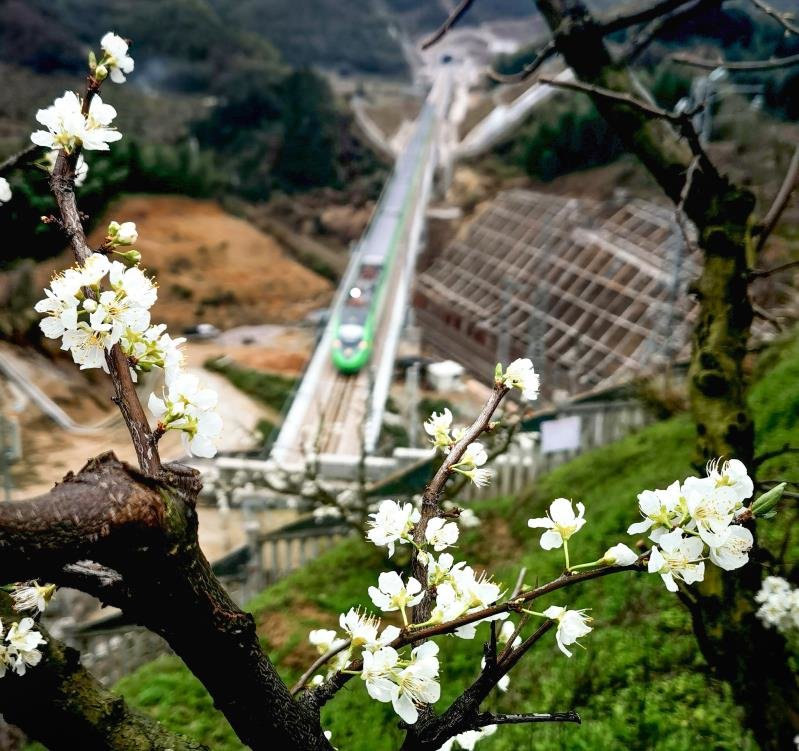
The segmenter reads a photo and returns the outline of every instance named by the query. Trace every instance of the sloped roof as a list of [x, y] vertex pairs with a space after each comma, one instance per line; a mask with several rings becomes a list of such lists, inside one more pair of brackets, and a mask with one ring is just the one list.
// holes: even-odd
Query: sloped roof
[[531, 355], [551, 388], [564, 388], [573, 393], [609, 386], [686, 354], [693, 306], [685, 288], [698, 271], [697, 260], [687, 248], [672, 209], [638, 199], [599, 202], [522, 190], [503, 191], [471, 224], [465, 236], [452, 242], [416, 279], [415, 305], [426, 341], [442, 354], [455, 358], [477, 374], [490, 373], [496, 360]]

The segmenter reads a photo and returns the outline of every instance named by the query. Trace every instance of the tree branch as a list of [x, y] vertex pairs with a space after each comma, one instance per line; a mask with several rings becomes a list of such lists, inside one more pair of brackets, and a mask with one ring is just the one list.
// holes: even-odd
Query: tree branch
[[502, 714], [484, 713], [479, 714], [476, 721], [481, 728], [489, 725], [520, 724], [551, 722], [565, 722], [581, 724], [581, 717], [576, 711], [568, 711], [566, 712], [543, 713]]
[[599, 28], [602, 34], [606, 35], [640, 24], [647, 23], [667, 14], [693, 1], [694, 0], [660, 0], [647, 8], [627, 14], [621, 14], [599, 21]]
[[[40, 623], [37, 628], [47, 640], [42, 661], [22, 677], [8, 675], [0, 680], [0, 708], [5, 719], [20, 727], [29, 737], [45, 744], [52, 751], [71, 751], [79, 738], [81, 751], [138, 751], [145, 748], [154, 751], [201, 751], [205, 747], [168, 730], [155, 720], [132, 710], [125, 701], [104, 688], [80, 663], [79, 654], [52, 636]], [[21, 618], [20, 614], [14, 612], [9, 594], [0, 593], [0, 611], [4, 625]]]
[[550, 40], [537, 54], [534, 60], [524, 66], [522, 70], [516, 73], [510, 74], [503, 74], [497, 71], [493, 67], [488, 69], [487, 74], [491, 79], [501, 84], [512, 84], [522, 82], [531, 76], [550, 58], [555, 55], [557, 51], [553, 40]]
[[783, 181], [772, 205], [758, 228], [758, 240], [756, 246], [756, 254], [760, 253], [777, 224], [789, 202], [792, 194], [796, 187], [799, 176], [799, 144], [795, 149]]
[[749, 277], [753, 279], [754, 278], [765, 277], [799, 266], [799, 260], [795, 260], [767, 269], [760, 270], [756, 269], [749, 272]]
[[342, 644], [335, 648], [327, 651], [326, 653], [318, 657], [304, 673], [291, 689], [291, 695], [294, 696], [300, 692], [305, 686], [309, 680], [317, 670], [328, 662], [335, 656], [349, 647], [352, 641], [348, 639], [342, 640]]
[[794, 25], [788, 20], [789, 14], [779, 12], [774, 9], [761, 0], [751, 0], [752, 3], [763, 12], [772, 17], [789, 32], [795, 34], [799, 34], [799, 26]]
[[475, 0], [461, 0], [445, 21], [431, 36], [424, 40], [421, 46], [423, 50], [428, 49], [446, 35], [446, 33], [463, 17]]
[[37, 152], [41, 147], [33, 144], [8, 157], [0, 163], [0, 176], [4, 175], [12, 171], [23, 161]]
[[799, 54], [770, 60], [733, 62], [722, 60], [715, 61], [688, 54], [676, 54], [671, 56], [671, 60], [677, 63], [708, 70], [714, 70], [720, 67], [730, 71], [752, 71], [771, 70], [799, 64]]
[[[195, 499], [200, 486], [197, 471], [178, 465], [165, 465], [156, 480], [123, 463], [109, 453], [89, 462], [78, 475], [70, 475], [47, 495], [25, 502], [0, 505], [0, 568], [9, 581], [43, 578], [80, 561], [92, 560], [99, 566], [117, 572], [129, 593], [124, 609], [127, 617], [161, 635], [207, 689], [242, 741], [257, 751], [278, 747], [329, 751], [330, 745], [323, 736], [317, 715], [292, 700], [289, 691], [262, 650], [252, 616], [239, 610], [219, 583], [198, 544]], [[65, 576], [86, 577], [85, 566], [77, 571], [67, 567]], [[118, 587], [117, 579], [110, 575], [111, 587]], [[87, 588], [96, 592], [96, 583]]]

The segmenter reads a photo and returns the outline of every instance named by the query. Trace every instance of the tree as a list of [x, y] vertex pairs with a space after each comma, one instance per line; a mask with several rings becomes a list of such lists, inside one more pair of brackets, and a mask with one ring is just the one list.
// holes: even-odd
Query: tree
[[[377, 609], [400, 614], [402, 629], [353, 609], [341, 616], [342, 639], [334, 632], [312, 632], [310, 639], [323, 652], [292, 690], [284, 683], [260, 645], [252, 616], [239, 610], [216, 579], [198, 544], [196, 502], [200, 487], [199, 472], [183, 465], [162, 463], [157, 444], [168, 429], [181, 432], [187, 452], [212, 458], [222, 425], [215, 410], [216, 395], [183, 370], [180, 346], [160, 325], [149, 325], [156, 288], [140, 267], [135, 224], [111, 222], [102, 246], [89, 248], [75, 194], [75, 175], [81, 150], [104, 151], [121, 136], [111, 125], [116, 113], [98, 95], [105, 78], [121, 84], [134, 66], [125, 41], [110, 32], [102, 39], [103, 56], [91, 59], [85, 96], [68, 92], [37, 117], [45, 128], [31, 135], [35, 144], [59, 150], [50, 179], [59, 214], [46, 219], [64, 230], [78, 265], [55, 276], [37, 308], [45, 336], [59, 340], [80, 367], [107, 369], [137, 457], [138, 467], [128, 466], [106, 452], [38, 498], [0, 506], [0, 567], [8, 580], [18, 582], [11, 593], [0, 591], [0, 688], [0, 708], [5, 716], [52, 748], [129, 749], [196, 749], [198, 744], [175, 736], [108, 694], [78, 663], [77, 657], [22, 612], [42, 612], [57, 586], [75, 587], [119, 608], [132, 620], [163, 636], [208, 691], [242, 741], [254, 749], [289, 748], [311, 751], [333, 748], [320, 723], [320, 708], [357, 675], [375, 701], [391, 702], [406, 731], [403, 750], [433, 751], [457, 736], [472, 742], [493, 727], [508, 723], [580, 722], [575, 711], [495, 715], [481, 710], [482, 702], [537, 643], [551, 632], [564, 655], [571, 656], [569, 647], [593, 630], [586, 612], [552, 604], [543, 611], [532, 610], [538, 599], [604, 576], [646, 572], [659, 575], [669, 590], [690, 596], [688, 585], [747, 564], [755, 518], [772, 512], [785, 486], [779, 486], [752, 502], [753, 484], [740, 460], [710, 466], [707, 474], [640, 497], [644, 520], [629, 527], [630, 535], [649, 529], [657, 543], [638, 552], [619, 542], [597, 560], [573, 564], [569, 543], [585, 524], [583, 504], [557, 498], [545, 517], [528, 520], [529, 527], [545, 529], [539, 541], [544, 550], [563, 549], [564, 573], [546, 584], [525, 587], [522, 577], [510, 593], [445, 551], [457, 541], [456, 511], [446, 511], [440, 503], [446, 484], [457, 476], [482, 487], [490, 481], [487, 452], [478, 439], [495, 428], [495, 411], [514, 388], [526, 399], [536, 399], [539, 385], [532, 363], [525, 358], [495, 369], [492, 392], [472, 425], [455, 430], [449, 410], [431, 416], [424, 428], [444, 458], [422, 497], [421, 508], [385, 500], [371, 517], [367, 537], [391, 556], [400, 544], [412, 549], [412, 576], [385, 571], [368, 593]], [[473, 638], [481, 623], [489, 629], [479, 676], [439, 715], [431, 708], [440, 696], [437, 636]], [[134, 387], [134, 375], [162, 369], [166, 386], [147, 401], [157, 424], [152, 428]], [[329, 675], [309, 686], [309, 678], [327, 665]], [[513, 613], [518, 621], [509, 628], [495, 626]]]
[[[754, 427], [747, 401], [743, 366], [754, 313], [749, 293], [750, 282], [762, 273], [754, 268], [762, 249], [785, 206], [798, 178], [796, 157], [771, 210], [760, 220], [753, 219], [755, 200], [753, 194], [721, 173], [704, 149], [690, 119], [695, 112], [672, 113], [655, 106], [641, 86], [629, 61], [662, 32], [670, 32], [709, 9], [719, 9], [725, 0], [659, 0], [644, 8], [597, 19], [582, 0], [535, 0], [553, 36], [517, 76], [494, 76], [501, 81], [524, 79], [534, 74], [546, 60], [559, 53], [576, 75], [576, 82], [562, 83], [542, 76], [541, 81], [586, 93], [629, 152], [635, 154], [677, 208], [678, 217], [687, 216], [695, 225], [704, 262], [701, 273], [690, 289], [698, 301], [698, 315], [693, 334], [688, 383], [692, 413], [696, 428], [696, 455], [702, 463], [716, 456], [737, 457], [748, 466], [758, 462], [754, 455]], [[696, 635], [704, 655], [718, 675], [728, 681], [763, 749], [789, 748], [799, 728], [799, 684], [789, 665], [786, 641], [755, 618], [752, 601], [761, 583], [756, 575], [734, 576], [718, 574], [683, 599], [693, 618]], [[728, 70], [754, 70], [779, 67], [798, 62], [794, 58], [726, 64]], [[614, 55], [605, 40], [608, 35], [635, 28], [628, 49]], [[778, 13], [760, 0], [751, 2], [774, 19], [786, 34], [799, 32], [787, 15]], [[429, 44], [435, 41], [470, 8], [473, 0], [464, 0]], [[725, 63], [677, 55], [675, 59], [712, 70]], [[762, 562], [774, 562], [768, 551], [760, 549], [757, 555]]]

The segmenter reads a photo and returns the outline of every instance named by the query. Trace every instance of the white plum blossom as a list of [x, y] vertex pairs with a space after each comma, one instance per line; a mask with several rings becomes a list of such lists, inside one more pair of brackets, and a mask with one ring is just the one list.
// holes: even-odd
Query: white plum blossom
[[361, 677], [365, 684], [368, 693], [375, 700], [385, 703], [391, 702], [398, 692], [396, 683], [392, 680], [398, 671], [399, 655], [395, 649], [387, 646], [372, 652], [364, 651], [363, 656], [363, 666], [361, 672]]
[[367, 591], [375, 606], [386, 612], [399, 610], [405, 620], [405, 608], [414, 606], [421, 602], [423, 595], [421, 583], [412, 576], [408, 578], [407, 584], [403, 583], [402, 578], [398, 573], [393, 572], [382, 572], [378, 578], [378, 587], [370, 586]]
[[439, 650], [438, 645], [430, 640], [412, 650], [410, 664], [394, 676], [398, 689], [392, 698], [392, 704], [396, 713], [408, 724], [414, 724], [418, 718], [417, 704], [431, 704], [437, 702], [440, 697], [440, 686], [437, 680], [439, 669], [439, 663], [437, 655]]
[[707, 545], [718, 545], [725, 536], [729, 525], [733, 519], [736, 506], [736, 500], [732, 493], [726, 488], [717, 488], [712, 478], [701, 478], [688, 477], [683, 485], [682, 492], [689, 514], [698, 534]]
[[56, 586], [51, 584], [42, 586], [35, 581], [27, 584], [17, 584], [11, 592], [14, 609], [19, 612], [26, 611], [36, 611], [40, 613], [44, 612], [49, 602], [56, 590]]
[[[505, 620], [503, 623], [497, 636], [497, 640], [500, 645], [504, 645], [508, 643], [516, 630], [516, 626], [511, 620]], [[511, 645], [512, 649], [521, 645], [522, 641], [521, 637], [517, 635]]]
[[339, 618], [340, 627], [346, 632], [350, 639], [352, 649], [361, 648], [366, 651], [373, 652], [389, 644], [400, 635], [400, 629], [395, 626], [388, 625], [379, 634], [380, 619], [360, 613], [352, 607], [346, 614], [341, 614]]
[[749, 553], [754, 543], [753, 535], [748, 528], [737, 525], [730, 525], [718, 545], [709, 545], [709, 558], [717, 566], [728, 571], [737, 569], [749, 562]]
[[469, 444], [459, 462], [452, 465], [453, 470], [465, 476], [474, 484], [479, 487], [488, 485], [491, 477], [491, 471], [480, 467], [487, 462], [488, 457], [486, 450], [480, 442], [474, 442]]
[[496, 733], [497, 725], [491, 723], [478, 730], [469, 730], [459, 734], [449, 739], [438, 751], [452, 751], [455, 749], [463, 749], [463, 751], [473, 751], [477, 743], [484, 738]]
[[678, 586], [674, 579], [675, 576], [688, 584], [703, 581], [705, 562], [701, 560], [704, 547], [702, 539], [696, 536], [684, 537], [682, 528], [677, 528], [671, 532], [661, 535], [658, 546], [653, 546], [648, 565], [648, 572], [660, 574], [668, 590], [672, 592], [678, 591]]
[[102, 38], [100, 44], [104, 54], [99, 64], [107, 69], [110, 79], [115, 83], [123, 83], [126, 79], [125, 74], [131, 73], [134, 68], [134, 60], [128, 54], [129, 45], [127, 41], [113, 32], [107, 32]]
[[86, 287], [97, 287], [100, 283], [111, 270], [111, 263], [107, 257], [100, 253], [92, 253], [80, 267], [81, 281], [82, 285]]
[[181, 435], [185, 449], [195, 456], [212, 457], [217, 453], [216, 443], [222, 431], [222, 420], [218, 413], [213, 411], [218, 401], [217, 393], [212, 389], [202, 388], [198, 377], [193, 374], [182, 372], [169, 382], [162, 399], [152, 392], [148, 402], [148, 407], [153, 415], [158, 419], [160, 427], [164, 430], [172, 429], [181, 431]]
[[608, 549], [602, 558], [602, 562], [608, 565], [613, 565], [626, 566], [631, 565], [637, 561], [638, 556], [633, 550], [623, 543], [620, 543]]
[[644, 533], [651, 529], [650, 538], [656, 542], [662, 534], [666, 533], [682, 519], [684, 502], [679, 481], [675, 481], [666, 490], [646, 490], [638, 494], [639, 508], [645, 520], [630, 525], [627, 531], [631, 535]]
[[448, 522], [441, 517], [435, 517], [430, 519], [425, 529], [425, 538], [428, 544], [430, 544], [436, 552], [440, 552], [453, 545], [458, 541], [459, 531], [457, 524], [453, 522]]
[[407, 543], [412, 527], [420, 520], [420, 511], [410, 503], [400, 504], [392, 500], [383, 500], [379, 505], [377, 511], [369, 515], [370, 519], [368, 523], [369, 527], [366, 537], [377, 546], [387, 548], [389, 557], [393, 556], [395, 543]]
[[709, 479], [714, 481], [717, 489], [723, 488], [728, 489], [739, 505], [745, 500], [752, 496], [754, 485], [749, 475], [746, 467], [740, 460], [732, 459], [723, 463], [717, 459], [708, 463], [707, 472]]
[[81, 285], [81, 278], [79, 272], [71, 269], [51, 280], [51, 287], [44, 290], [46, 297], [35, 304], [34, 308], [37, 312], [49, 314], [39, 322], [40, 329], [47, 338], [56, 339], [61, 338], [65, 332], [77, 328], [79, 300], [76, 295]]
[[48, 129], [35, 131], [31, 136], [32, 142], [49, 149], [62, 149], [70, 155], [79, 145], [88, 150], [109, 150], [108, 143], [119, 140], [123, 135], [109, 126], [116, 116], [116, 110], [110, 105], [104, 104], [98, 94], [92, 98], [87, 116], [83, 114], [81, 99], [73, 92], [67, 91], [49, 107], [38, 111], [36, 117], [37, 121]]
[[588, 624], [593, 619], [586, 615], [587, 610], [569, 610], [564, 607], [556, 606], [551, 606], [542, 612], [544, 616], [558, 622], [556, 633], [556, 641], [559, 648], [568, 658], [573, 654], [566, 647], [578, 642], [579, 638], [588, 634], [593, 630]]
[[547, 530], [542, 535], [540, 539], [541, 547], [546, 550], [559, 548], [574, 534], [580, 530], [585, 523], [584, 515], [585, 509], [584, 504], [578, 502], [576, 505], [578, 513], [575, 515], [571, 500], [559, 498], [551, 503], [546, 517], [528, 519], [528, 528], [543, 528]]
[[108, 143], [117, 141], [122, 138], [122, 134], [110, 126], [117, 114], [115, 108], [108, 104], [103, 103], [99, 95], [95, 95], [91, 101], [86, 119], [86, 124], [82, 139], [83, 148], [90, 150], [98, 150], [105, 151], [109, 150]]
[[327, 629], [314, 629], [309, 632], [308, 637], [309, 642], [316, 648], [320, 655], [326, 653], [332, 649], [337, 636], [336, 631]]
[[26, 617], [11, 625], [6, 636], [7, 648], [6, 657], [10, 658], [10, 662], [13, 669], [20, 676], [25, 674], [27, 668], [37, 666], [43, 656], [38, 647], [47, 643], [40, 632], [34, 630], [35, 623], [32, 618]]
[[528, 358], [519, 358], [510, 363], [501, 378], [501, 382], [508, 388], [518, 388], [522, 393], [522, 398], [529, 400], [534, 400], [538, 397], [540, 386], [540, 380], [538, 374], [535, 373], [532, 361]]
[[773, 627], [785, 634], [799, 628], [799, 589], [793, 588], [789, 582], [782, 577], [774, 576], [768, 576], [764, 580], [759, 591], [755, 597], [755, 601], [761, 605], [757, 612], [757, 616], [761, 619], [766, 627]]
[[90, 325], [84, 322], [78, 322], [76, 328], [65, 331], [62, 340], [62, 349], [69, 350], [75, 363], [79, 365], [81, 370], [97, 368], [107, 369], [105, 356], [114, 344], [111, 335], [112, 324], [108, 323], [94, 323]]
[[472, 528], [480, 526], [481, 522], [475, 511], [467, 507], [460, 510], [458, 518], [458, 524], [465, 528]]
[[0, 177], [0, 205], [9, 202], [12, 198], [12, 191], [9, 183], [6, 178]]
[[450, 429], [452, 424], [453, 416], [451, 412], [448, 408], [444, 408], [443, 412], [439, 413], [433, 412], [430, 418], [424, 422], [423, 426], [425, 431], [431, 438], [431, 443], [437, 448], [446, 448], [450, 446], [452, 442], [450, 434]]

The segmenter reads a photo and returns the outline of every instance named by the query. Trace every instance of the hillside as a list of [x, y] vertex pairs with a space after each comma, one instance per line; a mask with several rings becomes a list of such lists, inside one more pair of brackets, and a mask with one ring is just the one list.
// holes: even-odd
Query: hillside
[[[582, 713], [583, 726], [507, 727], [479, 745], [486, 751], [507, 751], [534, 746], [539, 751], [591, 751], [624, 748], [671, 751], [699, 748], [752, 751], [756, 748], [725, 685], [710, 676], [696, 646], [687, 613], [660, 583], [645, 576], [626, 575], [597, 580], [570, 602], [571, 606], [592, 607], [596, 628], [571, 660], [564, 659], [552, 642], [542, 644], [512, 675], [509, 693], [489, 698], [488, 708], [499, 711], [575, 709]], [[475, 505], [483, 525], [462, 535], [459, 552], [469, 560], [491, 569], [507, 586], [514, 581], [521, 566], [528, 566], [527, 583], [556, 575], [562, 559], [556, 554], [542, 552], [525, 519], [540, 514], [553, 497], [566, 496], [586, 502], [588, 523], [573, 546], [579, 557], [589, 559], [615, 541], [627, 539], [622, 531], [637, 518], [635, 493], [691, 474], [692, 425], [684, 415], [651, 426], [615, 444], [588, 453], [540, 479], [535, 488], [521, 497], [487, 500]], [[353, 538], [257, 597], [250, 605], [272, 656], [285, 676], [296, 677], [315, 656], [306, 639], [309, 628], [336, 626], [337, 613], [357, 604], [371, 607], [365, 590], [386, 565], [378, 549]], [[203, 690], [175, 658], [161, 658], [121, 682], [118, 688], [127, 698], [171, 727], [200, 738], [217, 751], [237, 751], [242, 748]], [[757, 452], [781, 446], [796, 431], [799, 414], [799, 331], [761, 355], [750, 397], [759, 433]], [[359, 681], [354, 681], [324, 710], [323, 723], [341, 749], [376, 751], [395, 749], [400, 736], [390, 709], [369, 699]], [[452, 639], [443, 643], [442, 708], [477, 671], [482, 644]], [[764, 465], [763, 475], [799, 480], [799, 460], [783, 457]], [[760, 527], [768, 544], [777, 544], [785, 530], [785, 516]]]

